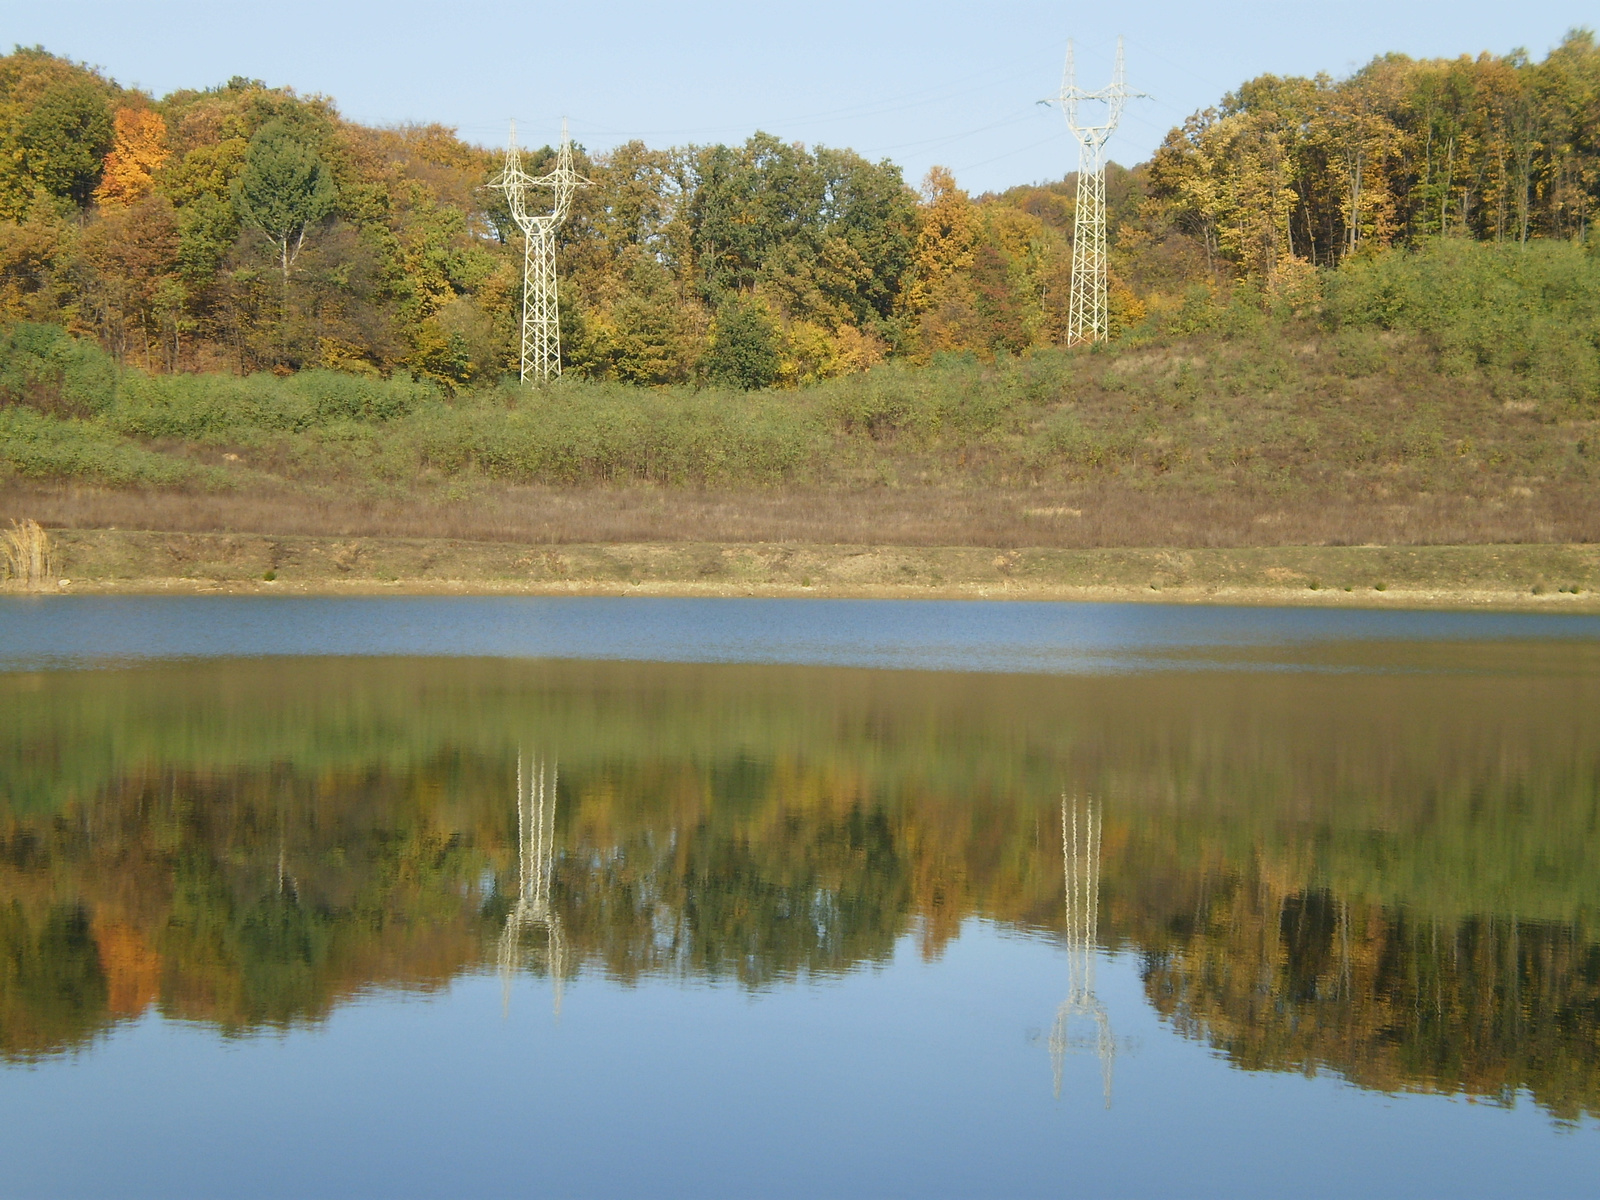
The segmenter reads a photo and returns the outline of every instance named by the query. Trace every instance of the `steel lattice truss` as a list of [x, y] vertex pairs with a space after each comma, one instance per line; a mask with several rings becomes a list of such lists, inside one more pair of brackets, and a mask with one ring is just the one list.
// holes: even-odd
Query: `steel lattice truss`
[[[513, 121], [503, 170], [489, 185], [505, 194], [514, 220], [524, 234], [525, 250], [520, 359], [520, 379], [544, 382], [561, 374], [558, 288], [555, 264], [556, 231], [569, 212], [575, 190], [592, 182], [573, 170], [570, 140], [565, 120], [555, 168], [540, 177], [528, 174], [523, 168]], [[545, 189], [551, 194], [550, 212], [532, 212], [531, 193]]]
[[[1112, 84], [1095, 92], [1076, 87], [1073, 46], [1069, 40], [1061, 92], [1052, 102], [1059, 104], [1080, 147], [1077, 180], [1068, 336], [1068, 345], [1103, 340], [1108, 334], [1105, 197], [1104, 192], [1105, 145], [1116, 128], [1128, 98], [1140, 95], [1125, 86], [1123, 43], [1118, 39]], [[1080, 104], [1086, 101], [1105, 106], [1103, 119], [1094, 124], [1080, 117]]]

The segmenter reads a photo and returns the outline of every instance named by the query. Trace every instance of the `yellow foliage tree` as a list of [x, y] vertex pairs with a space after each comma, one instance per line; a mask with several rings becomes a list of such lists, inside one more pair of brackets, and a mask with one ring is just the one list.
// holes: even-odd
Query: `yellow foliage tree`
[[967, 193], [958, 187], [951, 172], [946, 167], [934, 166], [927, 174], [923, 187], [922, 219], [914, 250], [913, 277], [903, 292], [903, 305], [908, 312], [921, 313], [932, 307], [942, 286], [951, 276], [972, 266], [977, 242], [978, 220]]
[[154, 174], [169, 158], [166, 123], [159, 113], [149, 109], [124, 109], [117, 110], [114, 119], [114, 144], [105, 157], [102, 179], [94, 194], [101, 204], [130, 205], [149, 192]]

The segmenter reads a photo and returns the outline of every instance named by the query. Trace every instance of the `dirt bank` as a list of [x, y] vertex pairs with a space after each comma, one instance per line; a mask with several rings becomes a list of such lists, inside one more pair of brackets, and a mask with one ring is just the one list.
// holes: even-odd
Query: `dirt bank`
[[1257, 547], [1237, 549], [996, 550], [965, 547], [892, 547], [859, 545], [670, 543], [543, 546], [449, 539], [349, 538], [107, 530], [54, 530], [56, 593], [510, 594], [999, 598], [1427, 607], [1485, 607], [1564, 611], [1600, 611], [1600, 546]]

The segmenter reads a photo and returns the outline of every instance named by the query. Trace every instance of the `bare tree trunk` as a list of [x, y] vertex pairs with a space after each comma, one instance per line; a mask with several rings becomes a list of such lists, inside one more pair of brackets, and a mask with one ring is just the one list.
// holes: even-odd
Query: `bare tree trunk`
[[1359, 238], [1359, 206], [1361, 195], [1362, 174], [1364, 155], [1358, 152], [1354, 155], [1350, 169], [1350, 211], [1347, 235], [1347, 248], [1352, 253], [1357, 249]]
[[1446, 235], [1448, 222], [1447, 209], [1450, 188], [1453, 178], [1453, 156], [1455, 145], [1455, 140], [1453, 136], [1447, 141], [1447, 147], [1444, 182], [1441, 187], [1440, 214], [1440, 236]]
[[280, 335], [280, 360], [287, 361], [287, 334], [289, 277], [291, 258], [289, 252], [289, 238], [286, 233], [280, 245], [281, 253], [281, 283], [279, 329]]

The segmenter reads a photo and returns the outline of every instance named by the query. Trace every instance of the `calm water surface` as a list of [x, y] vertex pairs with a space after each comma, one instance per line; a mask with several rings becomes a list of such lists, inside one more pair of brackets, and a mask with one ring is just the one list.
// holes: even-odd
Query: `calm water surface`
[[0, 602], [0, 1195], [874, 1195], [1492, 1195], [1590, 1192], [1600, 1160], [1600, 620], [1581, 618], [1098, 605], [609, 600], [56, 599]]

